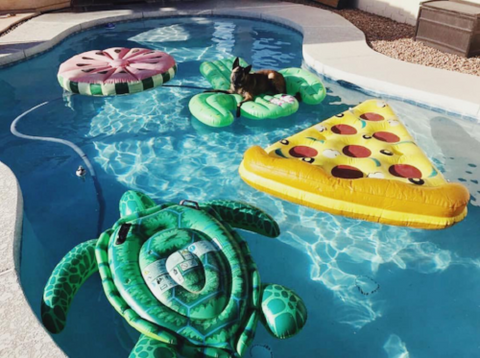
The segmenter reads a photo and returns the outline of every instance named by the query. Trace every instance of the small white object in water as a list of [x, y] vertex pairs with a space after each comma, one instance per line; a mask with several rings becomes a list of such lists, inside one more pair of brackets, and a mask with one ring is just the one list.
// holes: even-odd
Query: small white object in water
[[84, 168], [80, 165], [76, 171], [76, 175], [83, 178], [87, 173], [86, 169]]

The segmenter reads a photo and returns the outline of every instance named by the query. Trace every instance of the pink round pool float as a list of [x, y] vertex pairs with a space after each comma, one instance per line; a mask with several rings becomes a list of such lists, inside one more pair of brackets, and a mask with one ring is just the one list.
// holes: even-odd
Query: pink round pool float
[[174, 58], [166, 53], [160, 51], [141, 48], [122, 48], [116, 47], [103, 50], [94, 50], [77, 55], [64, 62], [59, 68], [58, 79], [61, 86], [68, 91], [79, 94], [99, 96], [130, 94], [139, 92], [159, 86], [173, 78], [176, 74], [177, 68]]

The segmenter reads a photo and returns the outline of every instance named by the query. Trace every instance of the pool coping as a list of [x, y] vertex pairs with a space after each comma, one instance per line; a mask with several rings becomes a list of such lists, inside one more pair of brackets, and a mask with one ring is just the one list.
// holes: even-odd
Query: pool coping
[[21, 357], [65, 357], [65, 355], [48, 334], [35, 316], [24, 294], [20, 280], [20, 256], [23, 213], [23, 200], [21, 190], [13, 172], [4, 164], [0, 162], [0, 199], [2, 204], [0, 208], [0, 228], [3, 237], [0, 241], [0, 253], [2, 257], [0, 264], [0, 356]]
[[[36, 17], [4, 36], [0, 37], [0, 66], [10, 65], [29, 59], [50, 49], [69, 36], [81, 31], [106, 23], [177, 16], [231, 16], [275, 22], [303, 33], [303, 56], [305, 63], [319, 73], [327, 77], [348, 82], [371, 93], [400, 99], [418, 104], [422, 106], [459, 114], [478, 122], [480, 118], [480, 77], [412, 64], [393, 59], [380, 54], [368, 47], [363, 33], [343, 17], [328, 11], [303, 5], [276, 1], [230, 1], [212, 0], [201, 2], [175, 3], [169, 7], [152, 4], [136, 6], [130, 8], [82, 13], [60, 12], [46, 14]], [[64, 357], [65, 355], [45, 330], [33, 313], [24, 295], [20, 281], [20, 254], [23, 207], [22, 194], [15, 176], [8, 167], [0, 162], [0, 196], [3, 205], [0, 211], [0, 227], [5, 235], [0, 243], [0, 254], [3, 258], [0, 264], [0, 328], [0, 355], [39, 357]], [[414, 100], [422, 97], [422, 102]]]

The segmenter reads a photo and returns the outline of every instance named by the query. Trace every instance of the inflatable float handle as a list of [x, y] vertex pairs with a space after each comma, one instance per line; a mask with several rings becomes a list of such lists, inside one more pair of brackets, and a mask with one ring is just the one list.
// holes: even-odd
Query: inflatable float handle
[[197, 210], [201, 210], [200, 209], [198, 202], [190, 200], [181, 200], [179, 204], [179, 205], [183, 206], [192, 207]]

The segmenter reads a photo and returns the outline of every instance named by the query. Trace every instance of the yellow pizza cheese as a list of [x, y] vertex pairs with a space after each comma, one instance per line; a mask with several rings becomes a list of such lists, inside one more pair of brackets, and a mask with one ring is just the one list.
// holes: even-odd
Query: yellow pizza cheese
[[255, 188], [286, 200], [335, 214], [388, 224], [430, 229], [441, 229], [459, 222], [466, 216], [469, 193], [465, 187], [456, 183], [448, 183], [423, 152], [389, 106], [380, 100], [370, 100], [292, 136], [281, 140], [264, 150], [257, 146], [248, 149], [240, 166], [239, 172], [243, 180]]

